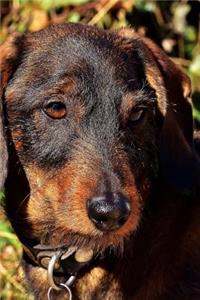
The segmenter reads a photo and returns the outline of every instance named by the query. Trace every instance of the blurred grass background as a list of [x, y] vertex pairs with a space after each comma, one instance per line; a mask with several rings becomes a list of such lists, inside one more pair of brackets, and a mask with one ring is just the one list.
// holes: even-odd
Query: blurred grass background
[[[127, 0], [122, 1], [116, 0], [100, 0], [96, 1], [80, 0], [14, 0], [12, 1], [0, 1], [0, 14], [1, 18], [0, 31], [0, 44], [4, 42], [8, 36], [15, 32], [37, 31], [53, 23], [76, 22], [93, 25], [109, 29], [116, 29], [121, 27], [130, 26], [135, 28], [140, 34], [151, 38], [178, 64], [182, 67], [192, 80], [193, 92], [192, 96], [194, 105], [193, 113], [196, 127], [200, 128], [200, 1], [193, 1], [181, 0], [171, 1]], [[22, 249], [18, 241], [4, 215], [3, 208], [0, 212], [0, 299], [5, 300], [13, 299], [22, 300], [33, 299], [26, 291], [23, 281], [23, 274], [19, 264]], [[3, 193], [0, 193], [0, 199], [3, 199]]]

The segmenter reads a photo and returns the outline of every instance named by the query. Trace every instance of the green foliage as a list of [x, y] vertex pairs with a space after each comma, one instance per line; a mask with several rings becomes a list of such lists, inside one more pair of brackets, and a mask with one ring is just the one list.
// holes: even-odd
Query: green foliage
[[89, 2], [88, 0], [32, 0], [32, 2], [38, 4], [41, 8], [45, 10], [49, 10], [60, 7], [72, 5], [76, 6], [79, 5]]
[[12, 233], [12, 230], [8, 222], [4, 221], [3, 223], [1, 220], [0, 225], [0, 238], [1, 236], [0, 243], [0, 252], [5, 246], [9, 245], [13, 245], [12, 246], [18, 249], [20, 246], [18, 241], [15, 235], [10, 233]]
[[0, 204], [3, 203], [5, 196], [3, 192], [4, 191], [0, 191]]
[[200, 111], [198, 110], [194, 107], [193, 110], [193, 115], [195, 119], [199, 122], [200, 122]]
[[198, 54], [194, 59], [191, 64], [189, 68], [190, 73], [197, 77], [200, 76], [200, 54]]
[[80, 15], [76, 12], [71, 12], [68, 17], [68, 22], [71, 22], [76, 23], [80, 21]]

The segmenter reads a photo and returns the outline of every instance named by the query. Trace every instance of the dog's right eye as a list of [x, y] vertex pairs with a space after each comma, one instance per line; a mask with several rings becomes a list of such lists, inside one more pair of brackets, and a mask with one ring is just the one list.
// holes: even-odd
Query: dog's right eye
[[66, 109], [66, 107], [64, 103], [60, 101], [53, 101], [55, 102], [51, 102], [44, 106], [44, 112], [50, 117], [54, 119], [61, 119], [65, 117], [67, 112]]

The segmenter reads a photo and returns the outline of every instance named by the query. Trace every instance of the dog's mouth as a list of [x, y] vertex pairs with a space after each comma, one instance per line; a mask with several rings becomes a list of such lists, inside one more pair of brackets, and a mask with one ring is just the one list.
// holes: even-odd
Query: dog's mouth
[[[84, 264], [93, 259], [99, 258], [103, 258], [108, 252], [110, 253], [114, 251], [116, 256], [121, 256], [123, 252], [124, 248], [124, 238], [120, 238], [114, 234], [110, 235], [94, 236], [85, 236], [73, 233], [69, 233], [65, 236], [55, 242], [53, 238], [52, 241], [44, 242], [42, 239], [38, 244], [38, 241], [30, 240], [24, 237], [22, 238], [20, 235], [20, 239], [24, 247], [25, 251], [33, 260], [38, 262], [42, 266], [46, 269], [48, 260], [43, 258], [48, 257], [52, 257], [54, 253], [60, 253], [59, 257], [60, 261], [65, 262], [66, 257], [72, 259], [78, 263]], [[61, 270], [57, 267], [57, 271]]]

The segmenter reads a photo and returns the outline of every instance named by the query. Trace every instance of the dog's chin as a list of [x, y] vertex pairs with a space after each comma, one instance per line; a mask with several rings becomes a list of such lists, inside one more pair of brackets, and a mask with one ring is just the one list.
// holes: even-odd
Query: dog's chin
[[75, 232], [69, 231], [64, 233], [58, 229], [50, 234], [50, 235], [43, 237], [43, 244], [48, 245], [54, 248], [58, 248], [67, 247], [65, 248], [75, 247], [76, 249], [85, 248], [93, 250], [94, 253], [99, 254], [104, 254], [108, 250], [113, 252], [117, 255], [123, 255], [125, 241], [128, 240], [133, 232], [130, 232], [124, 236], [119, 235], [117, 232], [111, 232], [101, 233], [98, 235], [85, 235]]

